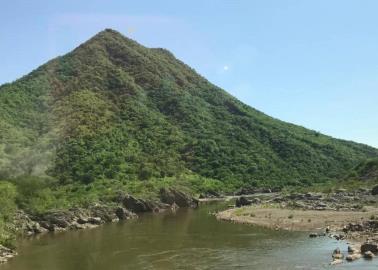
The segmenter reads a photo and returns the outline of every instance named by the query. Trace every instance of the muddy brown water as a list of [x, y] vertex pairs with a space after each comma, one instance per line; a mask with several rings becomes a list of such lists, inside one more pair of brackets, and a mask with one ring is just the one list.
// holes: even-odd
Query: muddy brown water
[[168, 212], [163, 214], [145, 214], [136, 220], [105, 225], [97, 228], [79, 231], [74, 231], [42, 235], [38, 237], [21, 241], [19, 247], [19, 256], [0, 266], [0, 270], [127, 270], [149, 269], [154, 270], [187, 269], [221, 269], [273, 269], [277, 270], [310, 269], [378, 269], [378, 258], [372, 261], [361, 260], [337, 266], [329, 266], [330, 256], [334, 248], [339, 247], [345, 251], [347, 247], [346, 243], [326, 238], [308, 239], [308, 233], [274, 231], [252, 226], [218, 221], [209, 213], [225, 207], [223, 203], [204, 204], [198, 209], [181, 209], [175, 213]]

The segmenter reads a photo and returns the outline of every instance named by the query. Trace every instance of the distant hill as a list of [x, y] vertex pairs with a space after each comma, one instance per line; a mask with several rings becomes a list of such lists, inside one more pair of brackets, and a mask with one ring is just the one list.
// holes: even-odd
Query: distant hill
[[0, 179], [9, 179], [23, 175], [41, 176], [48, 175], [59, 180], [60, 184], [77, 182], [90, 183], [98, 179], [110, 179], [123, 182], [165, 178], [188, 174], [214, 179], [237, 186], [248, 185], [267, 186], [304, 185], [342, 177], [350, 169], [363, 160], [378, 157], [378, 150], [369, 146], [333, 138], [308, 129], [275, 119], [244, 104], [208, 81], [164, 49], [152, 49], [144, 47], [112, 30], [104, 30], [68, 54], [50, 61], [17, 81], [0, 86]]

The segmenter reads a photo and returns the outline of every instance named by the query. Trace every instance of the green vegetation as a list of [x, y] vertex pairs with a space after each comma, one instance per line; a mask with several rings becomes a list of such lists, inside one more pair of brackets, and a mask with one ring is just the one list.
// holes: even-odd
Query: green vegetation
[[[151, 49], [144, 47], [112, 30], [105, 30], [63, 57], [56, 58], [15, 82], [0, 87], [0, 182], [8, 195], [4, 196], [12, 209], [19, 207], [30, 212], [42, 212], [52, 208], [65, 208], [75, 205], [86, 205], [99, 200], [110, 202], [119, 190], [143, 196], [155, 196], [161, 186], [177, 187], [196, 193], [205, 193], [209, 191], [232, 191], [242, 186], [249, 187], [263, 186], [274, 187], [304, 187], [333, 182], [343, 177], [347, 171], [366, 159], [378, 157], [378, 150], [368, 146], [332, 138], [307, 129], [274, 119], [244, 104], [210, 83], [164, 49]], [[7, 230], [1, 226], [2, 236]], [[7, 223], [5, 215], [1, 224]]]
[[356, 179], [366, 181], [364, 182], [371, 181], [378, 181], [378, 159], [368, 159], [358, 164], [349, 174], [347, 178], [350, 179]]

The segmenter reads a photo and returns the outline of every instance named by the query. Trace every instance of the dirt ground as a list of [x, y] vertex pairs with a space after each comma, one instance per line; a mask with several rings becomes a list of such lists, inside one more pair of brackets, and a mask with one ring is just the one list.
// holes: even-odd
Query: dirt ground
[[378, 208], [370, 207], [366, 207], [366, 211], [328, 211], [306, 210], [296, 210], [277, 208], [271, 208], [264, 206], [249, 206], [245, 207], [229, 209], [218, 213], [216, 215], [219, 220], [225, 220], [237, 223], [250, 224], [267, 227], [273, 229], [278, 229], [297, 231], [319, 231], [324, 232], [326, 227], [329, 226], [334, 231], [338, 230], [349, 223], [353, 223], [365, 220], [369, 220], [373, 215], [378, 217]]

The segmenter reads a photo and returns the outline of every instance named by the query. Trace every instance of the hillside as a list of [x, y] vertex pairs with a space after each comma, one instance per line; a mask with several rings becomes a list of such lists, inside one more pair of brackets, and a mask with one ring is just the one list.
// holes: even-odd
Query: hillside
[[112, 30], [105, 30], [66, 55], [52, 60], [15, 82], [0, 87], [0, 179], [10, 179], [24, 175], [41, 176], [48, 175], [63, 184], [78, 182], [87, 184], [99, 179], [111, 179], [123, 182], [165, 178], [189, 174], [215, 179], [233, 186], [250, 185], [280, 186], [285, 185], [308, 185], [312, 183], [340, 177], [362, 160], [378, 156], [378, 150], [368, 146], [352, 142], [334, 139], [310, 130], [274, 119], [244, 104], [209, 82], [166, 50], [146, 48]]
[[355, 167], [353, 169], [349, 174], [347, 178], [351, 179], [355, 179], [363, 181], [378, 181], [378, 159], [369, 159], [371, 160], [367, 160], [360, 163]]

